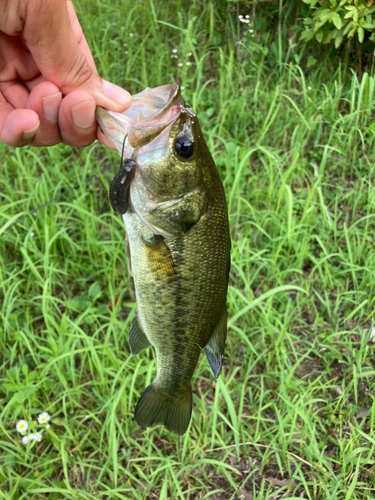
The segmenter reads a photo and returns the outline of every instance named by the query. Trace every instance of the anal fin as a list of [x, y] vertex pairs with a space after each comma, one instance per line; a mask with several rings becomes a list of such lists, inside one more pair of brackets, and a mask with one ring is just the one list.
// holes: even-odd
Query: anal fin
[[224, 353], [227, 331], [227, 310], [225, 306], [219, 320], [216, 325], [208, 343], [204, 348], [206, 355], [212, 370], [215, 378], [218, 378], [221, 370]]
[[132, 321], [128, 335], [128, 341], [131, 352], [133, 356], [137, 354], [143, 350], [151, 346], [151, 344], [148, 339], [141, 327], [138, 319], [137, 310]]

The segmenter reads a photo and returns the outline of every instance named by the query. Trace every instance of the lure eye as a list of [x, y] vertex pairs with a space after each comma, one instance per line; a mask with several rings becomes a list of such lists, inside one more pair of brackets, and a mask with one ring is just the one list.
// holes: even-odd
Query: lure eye
[[189, 136], [183, 136], [178, 138], [175, 144], [175, 149], [177, 153], [180, 157], [187, 158], [191, 157], [193, 155], [194, 151], [194, 143]]
[[133, 159], [129, 158], [131, 159], [126, 159], [122, 164], [122, 168], [124, 168], [127, 173], [129, 173], [135, 170], [137, 166], [136, 162]]

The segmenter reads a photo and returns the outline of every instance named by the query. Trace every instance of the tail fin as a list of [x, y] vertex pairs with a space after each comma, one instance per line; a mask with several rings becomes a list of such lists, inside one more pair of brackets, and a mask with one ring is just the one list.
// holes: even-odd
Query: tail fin
[[192, 409], [192, 393], [190, 385], [188, 393], [179, 399], [171, 399], [156, 388], [152, 382], [143, 393], [136, 406], [134, 416], [137, 423], [141, 426], [147, 427], [160, 424], [165, 426], [169, 431], [181, 435], [185, 433], [190, 421]]

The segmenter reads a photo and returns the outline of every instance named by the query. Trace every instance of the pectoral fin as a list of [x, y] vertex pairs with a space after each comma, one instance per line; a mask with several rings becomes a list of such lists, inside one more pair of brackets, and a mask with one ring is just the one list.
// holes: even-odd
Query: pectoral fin
[[151, 346], [151, 345], [146, 335], [142, 329], [138, 320], [137, 311], [136, 311], [135, 315], [132, 321], [128, 335], [128, 341], [131, 352], [133, 356], [137, 354], [143, 350]]
[[153, 238], [152, 242], [145, 241], [147, 258], [150, 270], [155, 279], [165, 284], [170, 283], [176, 280], [177, 276], [175, 267], [170, 249], [163, 238], [157, 236]]
[[224, 354], [225, 344], [227, 332], [227, 311], [225, 306], [219, 320], [216, 325], [208, 343], [204, 348], [207, 358], [214, 374], [215, 378], [218, 378], [221, 370], [222, 365], [222, 361]]

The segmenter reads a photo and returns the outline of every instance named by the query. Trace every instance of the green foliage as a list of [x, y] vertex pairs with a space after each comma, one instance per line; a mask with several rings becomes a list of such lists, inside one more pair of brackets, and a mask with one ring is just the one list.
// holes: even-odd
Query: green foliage
[[[207, 142], [224, 181], [231, 221], [232, 261], [228, 299], [229, 329], [223, 373], [216, 382], [203, 355], [193, 379], [194, 407], [192, 422], [185, 436], [174, 436], [160, 427], [145, 430], [138, 427], [133, 418], [135, 403], [156, 372], [155, 355], [149, 349], [132, 358], [127, 345], [127, 332], [136, 306], [125, 260], [123, 221], [112, 212], [108, 199], [108, 187], [118, 168], [119, 157], [97, 143], [80, 151], [61, 144], [48, 149], [0, 147], [0, 500], [134, 500], [274, 500], [374, 500], [375, 447], [374, 344], [371, 334], [375, 325], [375, 189], [372, 183], [375, 175], [375, 77], [367, 72], [360, 77], [332, 63], [326, 53], [309, 61], [310, 70], [306, 73], [282, 23], [275, 41], [264, 18], [253, 16], [253, 5], [242, 12], [224, 2], [123, 0], [83, 0], [75, 4], [100, 74], [132, 91], [177, 81], [184, 86], [183, 95], [197, 113]], [[18, 420], [34, 418], [44, 410], [52, 416], [42, 440], [23, 445], [15, 427]], [[78, 182], [80, 187], [10, 228], [11, 222]], [[81, 181], [115, 160], [113, 169], [85, 184]], [[241, 13], [249, 22], [238, 21]]]
[[375, 7], [374, 0], [302, 0], [311, 7], [310, 15], [304, 19], [304, 30], [302, 34], [302, 39], [308, 41], [314, 38], [320, 43], [327, 44], [333, 41], [336, 48], [340, 46], [345, 39], [350, 39], [357, 35], [359, 43], [363, 43], [366, 33], [371, 41], [375, 41]]

